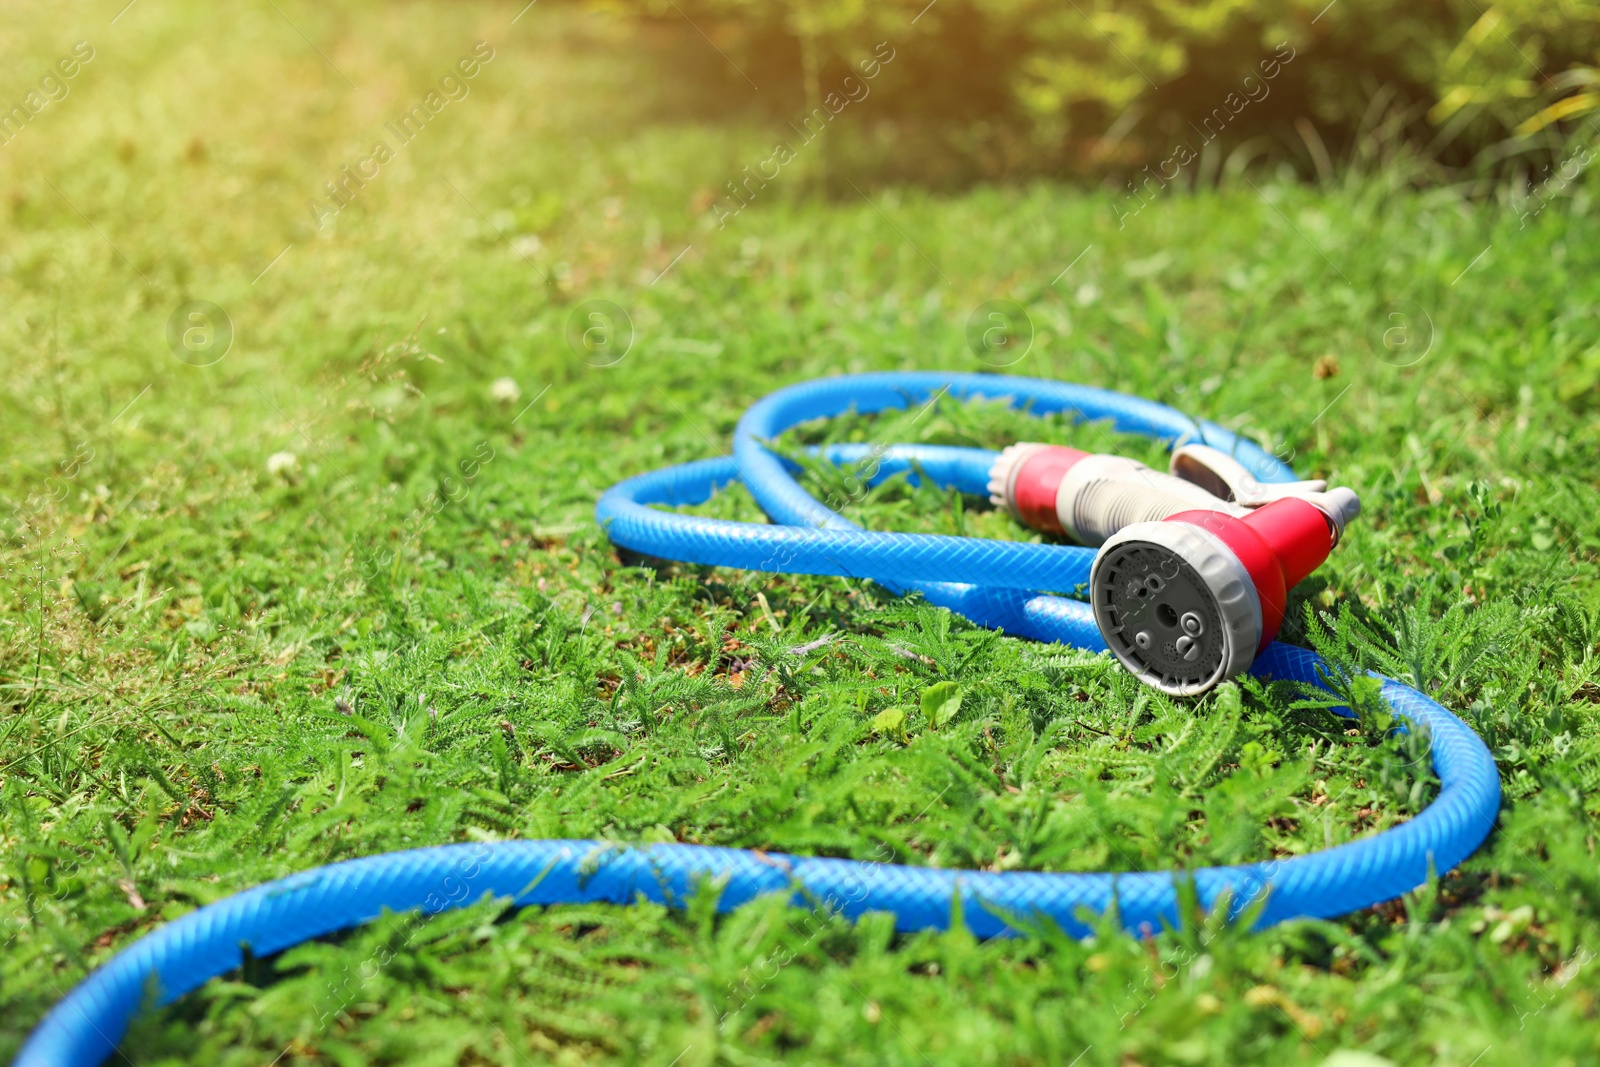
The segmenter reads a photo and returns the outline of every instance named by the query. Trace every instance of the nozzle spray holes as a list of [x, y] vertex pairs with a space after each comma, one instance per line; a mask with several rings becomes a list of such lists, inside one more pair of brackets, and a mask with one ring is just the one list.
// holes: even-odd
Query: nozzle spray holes
[[[1141, 598], [1160, 593], [1165, 587], [1166, 583], [1163, 578], [1155, 574], [1148, 574], [1141, 579], [1134, 579], [1128, 583], [1127, 595]], [[1175, 616], [1172, 624], [1176, 623]]]
[[[1187, 662], [1194, 662], [1199, 656], [1201, 649], [1196, 639], [1205, 632], [1204, 622], [1196, 612], [1189, 611], [1180, 616], [1177, 610], [1169, 604], [1161, 603], [1155, 607], [1155, 617], [1164, 627], [1181, 629], [1182, 633], [1168, 648]], [[1135, 643], [1141, 650], [1148, 649], [1153, 641], [1149, 631], [1142, 631], [1135, 636]]]
[[[1192, 662], [1198, 658], [1201, 650], [1196, 638], [1204, 633], [1204, 623], [1196, 612], [1186, 612], [1178, 622], [1185, 633], [1174, 644], [1175, 651], [1187, 662]], [[1167, 612], [1172, 610], [1163, 605]]]

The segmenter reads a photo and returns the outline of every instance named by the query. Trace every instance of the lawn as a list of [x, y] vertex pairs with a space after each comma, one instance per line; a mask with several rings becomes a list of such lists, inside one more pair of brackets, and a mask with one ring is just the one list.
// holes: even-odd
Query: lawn
[[[920, 1063], [1573, 1065], [1600, 1056], [1600, 877], [1593, 816], [1600, 807], [1600, 421], [1600, 227], [1581, 188], [1553, 194], [1538, 212], [1411, 188], [1397, 171], [1362, 171], [1317, 188], [1263, 171], [1128, 210], [1118, 190], [1042, 185], [943, 196], [869, 184], [819, 196], [826, 146], [802, 158], [722, 227], [710, 205], [772, 146], [770, 129], [680, 121], [631, 64], [619, 25], [540, 4], [249, 4], [223, 18], [119, 2], [31, 8], [0, 36], [9, 101], [75, 54], [78, 72], [0, 153], [0, 350], [4, 355], [0, 776], [0, 1057], [90, 969], [159, 924], [266, 879], [373, 852], [454, 841], [596, 837], [624, 843], [678, 841], [985, 869], [1140, 870], [1293, 856], [1379, 831], [1416, 813], [1434, 793], [1424, 739], [1388, 735], [1381, 707], [1352, 724], [1288, 689], [1247, 683], [1181, 702], [1139, 687], [1107, 658], [996, 635], [863, 582], [711, 570], [619, 555], [591, 519], [597, 494], [628, 474], [723, 452], [742, 409], [774, 387], [813, 376], [874, 369], [996, 369], [996, 354], [967, 345], [972, 310], [994, 299], [1025, 308], [1034, 341], [1005, 372], [1098, 384], [1158, 399], [1249, 434], [1303, 471], [1357, 488], [1365, 508], [1346, 541], [1297, 596], [1286, 638], [1419, 686], [1466, 718], [1496, 754], [1506, 799], [1498, 831], [1467, 864], [1399, 901], [1341, 919], [1250, 931], [1210, 916], [1142, 941], [1107, 926], [1088, 943], [1048, 933], [983, 944], [964, 931], [898, 937], [884, 915], [858, 923], [769, 901], [717, 918], [710, 887], [679, 913], [650, 906], [511, 910], [492, 901], [431, 921], [403, 915], [250, 965], [136, 1024], [121, 1053], [132, 1064]], [[998, 446], [1037, 435], [1156, 460], [1148, 441], [946, 401], [924, 418], [845, 419], [811, 435]], [[985, 502], [894, 481], [849, 510], [872, 528], [1028, 537]], [[409, 140], [390, 128], [460, 63], [477, 70]], [[622, 309], [611, 349], [574, 345], [595, 299]], [[965, 693], [955, 720], [933, 727], [919, 703], [941, 681]], [[750, 497], [733, 488], [699, 510], [755, 519]], [[909, 709], [904, 732], [872, 729], [895, 707]]]

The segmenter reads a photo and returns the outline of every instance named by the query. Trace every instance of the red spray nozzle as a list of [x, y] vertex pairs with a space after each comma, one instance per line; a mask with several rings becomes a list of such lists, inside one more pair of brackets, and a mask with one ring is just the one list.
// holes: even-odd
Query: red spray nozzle
[[1188, 523], [1215, 534], [1247, 570], [1260, 605], [1262, 631], [1257, 652], [1276, 638], [1284, 616], [1288, 592], [1326, 560], [1337, 540], [1337, 532], [1330, 517], [1312, 503], [1298, 498], [1283, 498], [1237, 517], [1213, 511], [1199, 510], [1180, 512], [1165, 521]]

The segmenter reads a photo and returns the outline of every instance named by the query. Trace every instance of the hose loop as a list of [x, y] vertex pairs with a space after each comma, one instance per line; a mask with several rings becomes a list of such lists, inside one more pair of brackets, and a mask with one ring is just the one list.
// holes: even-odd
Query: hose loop
[[[291, 875], [205, 906], [142, 937], [91, 974], [45, 1017], [21, 1051], [18, 1067], [98, 1064], [114, 1049], [154, 978], [163, 1004], [242, 964], [242, 944], [259, 957], [372, 920], [385, 910], [443, 912], [494, 895], [522, 904], [680, 902], [704, 879], [720, 880], [723, 912], [772, 892], [824, 903], [850, 917], [889, 911], [902, 931], [946, 928], [956, 900], [971, 931], [993, 937], [1045, 919], [1078, 936], [1090, 933], [1084, 918], [1112, 910], [1127, 930], [1148, 934], [1180, 923], [1179, 887], [1190, 879], [1202, 906], [1259, 907], [1258, 927], [1298, 917], [1329, 918], [1394, 898], [1463, 862], [1489, 834], [1499, 811], [1500, 784], [1493, 758], [1475, 733], [1437, 702], [1398, 681], [1382, 679], [1381, 694], [1412, 726], [1428, 732], [1440, 795], [1415, 818], [1380, 834], [1306, 856], [1228, 867], [1124, 874], [960, 871], [676, 844], [627, 849], [599, 841], [513, 841], [448, 845], [365, 857]], [[892, 373], [836, 377], [787, 387], [758, 402], [739, 420], [732, 456], [685, 464], [629, 479], [603, 494], [595, 513], [615, 544], [657, 557], [748, 569], [870, 578], [895, 591], [916, 591], [975, 622], [1021, 636], [1102, 651], [1105, 647], [1087, 604], [1051, 594], [1086, 583], [1094, 552], [1082, 548], [864, 531], [802, 489], [788, 464], [763, 444], [811, 419], [929, 404], [939, 397], [1002, 399], [1037, 414], [1067, 413], [1177, 444], [1204, 443], [1234, 456], [1262, 483], [1293, 482], [1294, 471], [1251, 441], [1148, 400], [1085, 386], [1026, 378], [968, 374]], [[982, 496], [995, 453], [963, 447], [843, 445], [819, 450], [835, 462], [859, 464], [871, 484], [902, 471]], [[654, 507], [698, 503], [735, 481], [743, 482], [774, 522], [766, 526], [677, 514]], [[1250, 668], [1259, 676], [1322, 685], [1322, 660], [1307, 650], [1274, 642]]]

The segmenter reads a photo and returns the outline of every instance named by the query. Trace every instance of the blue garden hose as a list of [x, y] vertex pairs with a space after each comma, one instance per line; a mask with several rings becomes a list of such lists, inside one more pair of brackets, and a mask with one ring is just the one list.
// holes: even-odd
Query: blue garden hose
[[[722, 883], [721, 911], [773, 892], [824, 904], [848, 916], [889, 911], [902, 931], [946, 928], [957, 900], [970, 930], [987, 937], [1046, 918], [1078, 936], [1089, 932], [1084, 916], [1113, 908], [1126, 929], [1144, 933], [1180, 923], [1178, 882], [1190, 878], [1202, 905], [1239, 908], [1264, 896], [1258, 926], [1298, 917], [1332, 917], [1396, 897], [1460, 863], [1486, 838], [1498, 814], [1500, 791], [1496, 766], [1481, 740], [1453, 714], [1415, 689], [1385, 678], [1380, 691], [1396, 712], [1430, 735], [1433, 765], [1441, 786], [1438, 798], [1414, 819], [1375, 836], [1299, 858], [1183, 872], [1069, 874], [944, 870], [678, 844], [626, 847], [599, 841], [518, 841], [440, 846], [363, 858], [291, 875], [196, 910], [135, 942], [73, 990], [36, 1028], [16, 1061], [22, 1067], [99, 1064], [114, 1048], [154, 982], [158, 1002], [166, 1003], [241, 964], [244, 944], [258, 957], [372, 920], [385, 910], [441, 912], [494, 895], [524, 905], [648, 900], [677, 905], [707, 878]], [[893, 373], [839, 377], [787, 387], [756, 403], [737, 424], [733, 456], [672, 467], [621, 482], [600, 498], [596, 514], [616, 544], [652, 556], [746, 569], [870, 578], [897, 592], [913, 591], [976, 622], [1017, 635], [1097, 650], [1105, 648], [1087, 604], [1037, 591], [1073, 589], [1087, 580], [1094, 552], [1084, 548], [864, 531], [810, 496], [794, 479], [792, 466], [763, 445], [799, 423], [853, 410], [868, 413], [929, 403], [939, 396], [1002, 399], [1038, 414], [1064, 412], [1169, 443], [1201, 442], [1231, 453], [1264, 483], [1294, 480], [1289, 467], [1233, 432], [1149, 401], [1100, 389], [1032, 379], [973, 374]], [[982, 495], [994, 453], [966, 448], [847, 445], [818, 450], [834, 462], [854, 464], [868, 484], [900, 472]], [[697, 504], [731, 482], [742, 481], [774, 522], [770, 526], [682, 515], [649, 506]], [[1256, 675], [1321, 685], [1319, 656], [1275, 642], [1253, 664]]]

